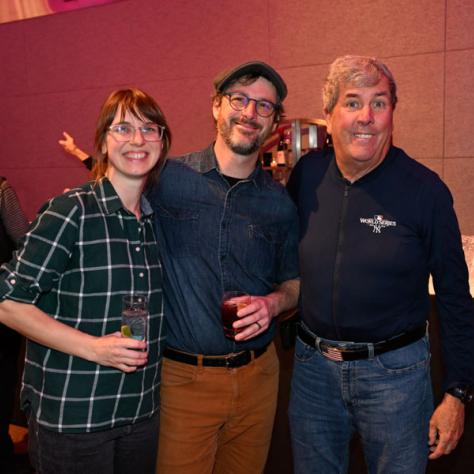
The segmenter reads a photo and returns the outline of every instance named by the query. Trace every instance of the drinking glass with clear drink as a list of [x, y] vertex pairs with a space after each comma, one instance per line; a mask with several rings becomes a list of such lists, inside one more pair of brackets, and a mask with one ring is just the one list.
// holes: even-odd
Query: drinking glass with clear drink
[[224, 333], [226, 338], [234, 340], [236, 334], [243, 330], [243, 328], [234, 328], [232, 323], [238, 320], [237, 312], [252, 302], [250, 295], [241, 291], [228, 291], [223, 294], [221, 305], [221, 314]]
[[130, 337], [137, 340], [147, 340], [148, 314], [149, 314], [148, 305], [148, 297], [142, 294], [123, 295], [122, 302], [122, 310], [121, 333], [123, 337]]

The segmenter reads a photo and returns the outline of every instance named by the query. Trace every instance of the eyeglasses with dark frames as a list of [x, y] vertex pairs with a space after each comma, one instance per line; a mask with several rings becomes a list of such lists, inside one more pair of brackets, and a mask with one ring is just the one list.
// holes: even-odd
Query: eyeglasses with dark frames
[[279, 105], [267, 100], [261, 100], [250, 98], [244, 94], [239, 92], [230, 92], [222, 94], [227, 97], [230, 105], [233, 109], [237, 111], [241, 111], [245, 109], [251, 101], [255, 102], [255, 107], [256, 113], [260, 116], [265, 118], [270, 116], [274, 113], [279, 109]]
[[159, 141], [163, 138], [165, 127], [152, 123], [143, 125], [136, 127], [128, 123], [124, 123], [112, 124], [108, 129], [114, 139], [119, 142], [126, 142], [132, 140], [135, 136], [137, 130], [139, 130], [144, 140], [148, 142], [155, 142]]

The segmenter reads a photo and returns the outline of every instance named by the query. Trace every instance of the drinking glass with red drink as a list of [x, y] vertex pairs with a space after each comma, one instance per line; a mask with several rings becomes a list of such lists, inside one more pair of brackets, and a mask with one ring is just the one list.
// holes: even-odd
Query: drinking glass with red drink
[[238, 320], [237, 312], [247, 306], [251, 301], [250, 295], [241, 291], [226, 291], [223, 295], [221, 305], [221, 315], [225, 338], [234, 340], [236, 334], [244, 328], [234, 328], [233, 323]]

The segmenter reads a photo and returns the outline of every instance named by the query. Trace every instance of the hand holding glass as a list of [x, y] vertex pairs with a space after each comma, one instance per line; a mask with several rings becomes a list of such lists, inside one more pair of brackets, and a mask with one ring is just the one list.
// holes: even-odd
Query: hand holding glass
[[251, 297], [247, 293], [239, 291], [228, 291], [224, 293], [221, 304], [221, 315], [225, 338], [234, 340], [236, 334], [243, 330], [243, 328], [234, 328], [233, 323], [238, 320], [237, 312], [247, 306], [251, 301]]

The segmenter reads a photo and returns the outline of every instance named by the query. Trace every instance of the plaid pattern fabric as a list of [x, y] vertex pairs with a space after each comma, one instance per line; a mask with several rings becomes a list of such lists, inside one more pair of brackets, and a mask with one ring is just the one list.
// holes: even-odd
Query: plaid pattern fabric
[[116, 369], [99, 365], [28, 341], [22, 392], [22, 404], [44, 427], [61, 432], [89, 432], [132, 423], [150, 417], [159, 408], [159, 386], [163, 337], [162, 276], [150, 207], [146, 199], [142, 198], [143, 218], [138, 222], [133, 214], [124, 209], [108, 178], [103, 178], [97, 183], [88, 183], [48, 202], [40, 212], [26, 237], [24, 246], [13, 261], [3, 266], [0, 277], [0, 297], [35, 305], [56, 319], [89, 334], [100, 336], [120, 330], [122, 296], [134, 292], [147, 293], [150, 303], [149, 332], [149, 355], [147, 365], [130, 374], [126, 374]]

